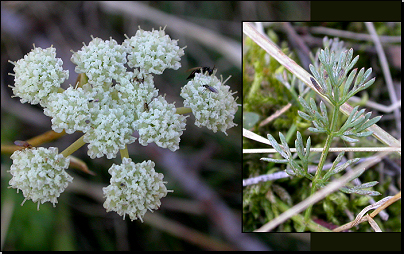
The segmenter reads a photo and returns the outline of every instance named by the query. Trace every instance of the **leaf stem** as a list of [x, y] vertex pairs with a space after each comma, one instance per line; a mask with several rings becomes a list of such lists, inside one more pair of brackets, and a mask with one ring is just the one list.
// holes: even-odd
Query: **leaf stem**
[[[332, 117], [332, 119], [330, 129], [330, 133], [327, 137], [322, 154], [321, 155], [317, 170], [314, 177], [312, 184], [310, 196], [312, 196], [315, 192], [318, 187], [317, 183], [321, 180], [321, 174], [323, 167], [325, 164], [328, 153], [331, 146], [331, 144], [335, 134], [335, 130], [337, 126], [338, 121], [339, 107], [334, 106]], [[306, 224], [307, 224], [310, 218], [311, 211], [312, 209], [312, 205], [310, 205], [307, 209], [305, 213], [305, 220]]]

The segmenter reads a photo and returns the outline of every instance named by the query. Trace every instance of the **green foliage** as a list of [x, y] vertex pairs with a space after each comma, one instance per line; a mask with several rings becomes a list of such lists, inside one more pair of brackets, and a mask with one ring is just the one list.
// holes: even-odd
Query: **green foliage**
[[292, 176], [306, 177], [311, 180], [314, 179], [312, 175], [308, 173], [308, 166], [309, 162], [308, 159], [310, 148], [311, 142], [309, 137], [306, 144], [306, 151], [304, 148], [301, 134], [297, 131], [297, 138], [295, 142], [297, 153], [300, 159], [300, 162], [293, 158], [288, 145], [284, 136], [282, 133], [278, 133], [282, 143], [282, 148], [276, 141], [271, 134], [268, 134], [268, 139], [274, 148], [281, 156], [286, 159], [261, 158], [261, 160], [278, 163], [288, 163], [288, 167], [285, 172]]
[[[252, 113], [258, 114], [261, 120], [272, 114], [276, 111], [280, 109], [280, 105], [284, 105], [293, 100], [294, 95], [272, 74], [281, 72], [285, 69], [278, 62], [273, 60], [264, 50], [247, 37], [244, 44], [243, 79], [243, 114], [248, 115]], [[283, 130], [288, 129], [297, 120], [296, 117], [297, 107], [293, 107], [286, 112], [284, 116], [276, 119], [272, 124], [278, 129]], [[249, 117], [247, 124], [251, 124], [254, 122]], [[257, 114], [252, 117], [256, 118]]]
[[[250, 167], [245, 166], [243, 172], [245, 178], [266, 174], [275, 169], [278, 173], [281, 169], [293, 177], [275, 180], [290, 196], [292, 206], [312, 195], [311, 189], [318, 189], [324, 187], [331, 181], [345, 174], [346, 169], [355, 165], [361, 158], [370, 156], [370, 152], [356, 152], [354, 159], [348, 153], [325, 154], [320, 158], [321, 154], [308, 151], [307, 144], [309, 140], [311, 148], [338, 146], [348, 146], [352, 141], [356, 147], [374, 146], [377, 140], [365, 138], [372, 134], [367, 128], [380, 120], [380, 117], [371, 118], [371, 114], [359, 109], [379, 87], [371, 88], [369, 95], [365, 89], [372, 85], [375, 81], [371, 74], [372, 68], [356, 68], [356, 66], [369, 66], [370, 54], [357, 57], [352, 50], [345, 49], [342, 40], [324, 38], [323, 43], [325, 48], [312, 55], [312, 82], [317, 89], [326, 99], [311, 98], [314, 92], [307, 87], [270, 57], [266, 56], [264, 51], [255, 45], [261, 54], [261, 64], [253, 64], [249, 49], [244, 48], [243, 54], [244, 74], [244, 114], [249, 112], [258, 114], [259, 120], [250, 121], [249, 129], [263, 136], [267, 135], [270, 142], [277, 151], [273, 156], [247, 163], [246, 158], [256, 158], [256, 154], [244, 154], [244, 165], [250, 164], [255, 173], [250, 172]], [[357, 186], [349, 183], [338, 192], [332, 193], [313, 207], [313, 217], [323, 219], [336, 224], [346, 223], [348, 210], [356, 214], [368, 204], [369, 194], [386, 193], [389, 184], [377, 184], [374, 180], [379, 179], [380, 172], [373, 170], [363, 170], [359, 175], [363, 185]], [[264, 208], [269, 217], [256, 220], [243, 221], [251, 230], [256, 229], [275, 216], [282, 201], [274, 189], [274, 181], [270, 186], [259, 183], [257, 188], [263, 191], [260, 195], [272, 209]], [[339, 107], [351, 97], [361, 91], [362, 101], [356, 103], [348, 102], [354, 109], [348, 117], [339, 112]], [[259, 123], [287, 104], [291, 102], [292, 106], [287, 112], [292, 114], [283, 114], [266, 126], [257, 127]], [[286, 40], [277, 38], [283, 34], [272, 34], [271, 40], [281, 46], [284, 53], [291, 56]], [[289, 220], [278, 226], [277, 231], [301, 229], [293, 220]], [[308, 161], [309, 168], [318, 167], [323, 168], [326, 160], [327, 170], [321, 170], [317, 176], [311, 171], [306, 175], [306, 165], [304, 159]], [[268, 146], [255, 142], [243, 141], [244, 148], [259, 148]], [[353, 230], [371, 230], [369, 226], [362, 225]], [[252, 84], [258, 85], [256, 91], [249, 94]], [[251, 206], [261, 206], [260, 202], [256, 200]], [[293, 143], [297, 151], [290, 152]], [[242, 217], [247, 218], [252, 214], [244, 213]], [[259, 216], [265, 216], [262, 209]], [[324, 144], [326, 138], [330, 139]]]
[[[369, 127], [380, 120], [382, 116], [378, 116], [370, 120], [371, 112], [369, 112], [363, 116], [362, 116], [365, 110], [363, 109], [358, 112], [357, 111], [359, 107], [357, 105], [352, 111], [345, 123], [336, 134], [338, 136], [342, 139], [348, 142], [357, 142], [360, 140], [348, 137], [349, 136], [362, 137], [366, 137], [372, 135], [372, 131], [364, 131]], [[352, 128], [349, 130], [347, 129]]]
[[[296, 129], [306, 129], [310, 123], [298, 117], [297, 112], [301, 106], [298, 102], [298, 96], [306, 93], [310, 91], [301, 81], [294, 76], [286, 72], [284, 67], [274, 60], [260, 47], [250, 40], [250, 38], [246, 38], [245, 42], [243, 66], [243, 115], [245, 115], [244, 122], [250, 124], [243, 127], [249, 129], [254, 128], [257, 116], [261, 121], [290, 102], [292, 106], [287, 112], [266, 126], [260, 128], [260, 131], [266, 133], [271, 132], [275, 129], [288, 133], [285, 138], [287, 142], [295, 135]], [[299, 192], [294, 191], [290, 194], [291, 191], [279, 185], [278, 192], [272, 189], [274, 187], [264, 184], [259, 184], [254, 188], [246, 187], [243, 192], [243, 232], [251, 231], [257, 228], [256, 223], [263, 224], [278, 214], [283, 213], [279, 209], [278, 202], [284, 202], [291, 206], [296, 200], [300, 200], [309, 195], [308, 188], [299, 189]], [[247, 178], [265, 173], [268, 174], [285, 169], [282, 165], [260, 161], [258, 154], [245, 154], [243, 162], [243, 177]], [[279, 180], [278, 183], [285, 182], [308, 187], [309, 181], [303, 181], [297, 178], [291, 179]], [[293, 230], [292, 222], [284, 222], [279, 230], [285, 232]], [[257, 143], [243, 139], [243, 148], [257, 148]], [[262, 207], [261, 199], [265, 199], [266, 207]], [[270, 193], [275, 197], [271, 202], [269, 201]], [[283, 52], [288, 53], [287, 44]], [[284, 191], [282, 195], [279, 190], [282, 188]], [[277, 155], [278, 159], [282, 159], [281, 155]], [[302, 163], [299, 159], [295, 163]], [[278, 38], [272, 38], [275, 42]]]
[[[348, 76], [348, 72], [354, 67], [360, 56], [356, 56], [352, 61], [353, 55], [353, 50], [342, 50], [342, 44], [337, 41], [329, 41], [324, 39], [326, 45], [336, 43], [335, 51], [331, 50], [327, 47], [318, 53], [318, 58], [321, 64], [310, 65], [310, 69], [318, 82], [312, 79], [313, 85], [327, 97], [332, 104], [332, 111], [328, 111], [324, 103], [320, 101], [320, 109], [318, 108], [314, 99], [310, 98], [308, 103], [299, 95], [299, 101], [306, 112], [298, 111], [300, 117], [313, 123], [314, 126], [307, 129], [316, 133], [325, 133], [330, 141], [337, 136], [348, 142], [357, 142], [360, 140], [351, 137], [365, 137], [371, 135], [372, 131], [366, 131], [367, 128], [380, 120], [380, 116], [370, 119], [371, 113], [363, 114], [365, 110], [363, 109], [358, 112], [358, 106], [353, 109], [350, 115], [342, 126], [336, 126], [340, 114], [339, 107], [355, 94], [360, 91], [367, 88], [374, 83], [375, 77], [366, 82], [371, 73], [371, 67], [365, 72], [363, 67], [357, 76], [355, 68]], [[321, 162], [315, 177], [307, 173], [308, 161], [310, 150], [310, 136], [307, 141], [306, 154], [304, 154], [304, 149], [301, 134], [297, 131], [297, 138], [295, 143], [298, 155], [302, 162], [303, 168], [293, 159], [291, 152], [283, 134], [279, 132], [282, 148], [270, 133], [268, 139], [272, 145], [281, 156], [286, 158], [282, 160], [267, 158], [262, 158], [262, 160], [278, 163], [288, 163], [287, 173], [293, 176], [301, 177], [305, 177], [313, 181], [314, 188], [324, 187], [329, 181], [330, 177], [344, 170], [349, 166], [357, 162], [361, 158], [350, 159], [344, 163], [340, 163], [345, 153], [341, 152], [335, 160], [332, 167], [322, 176], [322, 166]], [[353, 193], [365, 195], [380, 195], [380, 192], [367, 190], [377, 184], [376, 180], [358, 186], [341, 188], [340, 190], [346, 193]], [[322, 159], [327, 157], [328, 149], [331, 144], [329, 141], [324, 148]], [[353, 87], [350, 88], [355, 76], [356, 78]]]
[[[272, 146], [282, 158], [261, 158], [261, 160], [276, 163], [286, 164], [286, 173], [293, 177], [306, 178], [312, 182], [312, 191], [324, 187], [331, 181], [332, 177], [339, 177], [339, 173], [358, 162], [361, 158], [354, 158], [343, 162], [344, 152], [340, 153], [335, 159], [331, 168], [324, 173], [322, 169], [333, 139], [337, 138], [349, 142], [358, 142], [360, 138], [373, 134], [366, 129], [380, 120], [380, 115], [370, 120], [371, 112], [365, 114], [364, 109], [358, 111], [359, 106], [355, 107], [347, 119], [341, 123], [339, 107], [355, 94], [367, 88], [374, 83], [375, 78], [368, 80], [372, 71], [370, 67], [367, 71], [363, 67], [357, 74], [357, 69], [351, 70], [358, 61], [359, 56], [353, 57], [353, 49], [345, 50], [341, 41], [324, 38], [325, 49], [319, 50], [316, 56], [312, 57], [313, 63], [309, 67], [315, 79], [310, 78], [316, 89], [326, 97], [331, 104], [329, 111], [324, 102], [320, 100], [319, 107], [313, 98], [304, 99], [302, 93], [298, 98], [302, 111], [297, 111], [300, 117], [312, 123], [314, 127], [309, 127], [308, 130], [315, 133], [321, 133], [328, 137], [315, 175], [309, 173], [311, 139], [308, 136], [305, 147], [301, 133], [297, 131], [295, 143], [297, 156], [291, 152], [285, 136], [279, 131], [280, 144], [270, 133], [268, 139]], [[347, 202], [340, 202], [334, 198], [336, 194], [332, 194], [324, 200], [322, 206], [330, 222], [340, 224], [335, 216], [336, 209], [340, 210], [345, 207], [348, 200], [344, 194], [343, 199]], [[380, 195], [379, 191], [368, 190], [376, 185], [378, 181], [372, 181], [358, 185], [348, 184], [340, 189], [341, 193], [366, 195]], [[310, 217], [311, 207], [306, 212], [306, 219]], [[358, 178], [364, 171], [363, 170], [350, 180]]]

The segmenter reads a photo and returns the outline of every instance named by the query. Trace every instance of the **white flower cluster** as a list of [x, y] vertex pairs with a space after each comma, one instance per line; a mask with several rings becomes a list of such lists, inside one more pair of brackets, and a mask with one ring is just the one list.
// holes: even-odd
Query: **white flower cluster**
[[125, 40], [122, 45], [127, 48], [129, 53], [128, 58], [128, 63], [129, 67], [140, 68], [140, 73], [147, 73], [162, 74], [167, 67], [176, 70], [181, 67], [180, 58], [184, 54], [184, 50], [177, 45], [177, 40], [171, 40], [169, 36], [165, 34], [164, 29], [162, 30], [145, 31], [139, 28], [135, 36], [132, 37]]
[[112, 79], [118, 79], [118, 77], [126, 72], [126, 67], [123, 65], [127, 62], [126, 55], [126, 51], [124, 47], [120, 45], [113, 39], [105, 41], [99, 38], [93, 38], [93, 39], [88, 46], [83, 45], [82, 49], [72, 55], [71, 61], [77, 65], [75, 69], [76, 73], [85, 73], [92, 85], [101, 85], [104, 83], [108, 83], [112, 82]]
[[52, 129], [56, 132], [60, 133], [64, 130], [69, 134], [79, 131], [87, 132], [91, 126], [87, 123], [91, 120], [90, 108], [95, 104], [89, 102], [94, 101], [95, 92], [86, 91], [81, 88], [74, 89], [70, 87], [62, 93], [54, 93], [50, 94], [45, 108], [44, 109], [44, 114], [52, 118]]
[[56, 49], [52, 47], [44, 49], [38, 47], [33, 49], [32, 51], [16, 62], [10, 62], [15, 65], [14, 69], [15, 83], [14, 87], [11, 87], [15, 96], [21, 97], [20, 98], [21, 103], [29, 102], [34, 105], [40, 103], [43, 107], [43, 101], [49, 94], [57, 92], [58, 89], [63, 82], [68, 78], [69, 74], [68, 70], [63, 70], [62, 66], [63, 62], [60, 58], [56, 58]]
[[121, 104], [114, 100], [112, 100], [107, 104], [102, 104], [94, 103], [97, 108], [93, 114], [93, 119], [91, 121], [91, 128], [84, 134], [84, 142], [89, 143], [88, 148], [88, 155], [92, 158], [101, 157], [105, 154], [108, 159], [114, 159], [119, 149], [124, 149], [126, 144], [132, 143], [137, 139], [132, 136], [133, 131], [131, 124], [134, 120], [134, 116], [130, 107], [126, 104]]
[[[139, 119], [139, 114], [144, 111], [144, 105], [158, 95], [158, 90], [154, 85], [152, 73], [160, 73], [166, 68], [173, 68], [178, 69], [180, 65], [180, 58], [184, 53], [183, 49], [178, 47], [176, 41], [165, 35], [164, 30], [148, 32], [140, 30], [135, 36], [124, 41], [124, 45], [118, 45], [115, 40], [104, 41], [99, 38], [94, 38], [89, 44], [73, 54], [71, 59], [77, 66], [75, 70], [88, 78], [88, 83], [81, 84], [75, 88], [70, 87], [62, 93], [57, 93], [57, 90], [49, 90], [41, 96], [44, 108], [44, 113], [52, 118], [52, 129], [57, 132], [65, 131], [70, 134], [76, 131], [81, 131], [85, 133], [84, 140], [88, 145], [88, 153], [91, 158], [101, 157], [105, 155], [109, 158], [114, 158], [120, 149], [124, 149], [126, 145], [134, 142], [136, 138], [131, 135], [137, 130], [134, 126], [141, 126], [140, 132], [144, 133], [144, 118]], [[180, 137], [185, 127], [185, 117], [171, 113], [165, 117], [157, 112], [164, 111], [176, 112], [174, 104], [161, 104], [155, 106], [153, 122], [161, 120], [165, 122], [152, 125], [159, 135], [153, 135], [154, 132], [148, 135], [140, 134], [142, 137], [141, 141], [142, 145], [155, 141], [159, 146], [175, 150], [179, 148]], [[40, 50], [37, 48], [34, 55], [32, 51], [29, 56], [15, 63], [16, 80], [24, 80], [21, 76], [21, 67], [33, 62], [37, 65], [51, 53], [54, 58], [55, 49]], [[138, 62], [134, 71], [126, 71], [127, 58], [132, 60], [135, 54]], [[37, 101], [38, 94], [42, 93], [41, 88], [36, 86], [34, 95], [23, 97], [30, 101]], [[59, 70], [60, 64], [49, 65], [48, 61], [46, 66], [48, 72], [53, 73]], [[30, 91], [24, 86], [27, 82], [16, 83], [15, 90]], [[141, 48], [143, 53], [139, 55], [136, 50]], [[133, 60], [128, 65], [133, 67]], [[28, 73], [22, 76], [27, 77]], [[166, 125], [168, 129], [163, 129]]]
[[135, 114], [137, 119], [138, 113], [144, 111], [144, 103], [149, 103], [153, 98], [158, 96], [158, 89], [155, 88], [153, 78], [154, 76], [150, 74], [144, 74], [140, 82], [137, 75], [141, 75], [137, 72], [135, 73], [129, 73], [127, 76], [121, 77], [115, 87], [118, 92], [118, 100], [122, 103], [127, 103], [133, 105]]
[[229, 86], [225, 85], [226, 82], [230, 77], [223, 82], [223, 80], [219, 80], [215, 75], [217, 71], [213, 71], [213, 75], [209, 75], [208, 72], [202, 73], [195, 73], [195, 77], [182, 88], [180, 96], [185, 99], [184, 104], [185, 107], [190, 107], [195, 117], [195, 124], [199, 127], [204, 126], [216, 133], [218, 129], [227, 135], [226, 130], [236, 125], [233, 121], [235, 113], [236, 113], [239, 105], [235, 100]]
[[11, 187], [22, 191], [25, 198], [22, 204], [27, 200], [31, 198], [33, 202], [38, 202], [38, 211], [40, 203], [49, 201], [55, 206], [57, 199], [73, 179], [65, 170], [69, 165], [69, 159], [58, 153], [58, 149], [54, 147], [46, 148], [39, 147], [37, 148], [18, 150], [14, 152], [11, 156], [13, 163], [9, 171], [13, 177], [9, 182]]
[[[80, 131], [85, 134], [80, 142], [75, 142], [67, 151], [74, 150], [74, 145], [88, 143], [88, 155], [92, 158], [105, 156], [109, 159], [114, 158], [118, 152], [137, 139], [131, 135], [137, 130], [139, 134], [139, 144], [146, 145], [152, 142], [163, 148], [167, 148], [173, 151], [179, 149], [180, 137], [185, 129], [186, 116], [178, 114], [174, 104], [168, 103], [163, 96], [159, 96], [153, 80], [153, 74], [160, 74], [167, 68], [177, 69], [181, 66], [180, 59], [185, 51], [161, 29], [149, 32], [139, 29], [134, 37], [128, 38], [120, 45], [112, 39], [106, 41], [96, 38], [73, 54], [70, 60], [78, 66], [74, 70], [80, 74], [80, 83], [61, 92], [60, 84], [68, 77], [68, 71], [62, 70], [62, 60], [55, 58], [56, 53], [54, 48], [43, 49], [36, 48], [22, 59], [14, 63], [15, 79], [14, 95], [21, 97], [21, 102], [40, 103], [46, 115], [52, 118], [52, 129], [57, 132], [65, 131], [69, 134]], [[103, 189], [106, 200], [103, 206], [109, 211], [114, 210], [121, 215], [129, 214], [131, 220], [142, 219], [146, 211], [159, 208], [161, 198], [166, 196], [168, 191], [163, 180], [163, 175], [154, 171], [154, 162], [148, 161], [136, 164], [124, 157], [121, 165], [113, 165], [108, 171], [112, 176], [110, 185]], [[22, 190], [26, 200], [31, 199], [39, 204], [49, 201], [55, 205], [60, 194], [73, 179], [65, 171], [70, 161], [58, 153], [57, 148], [33, 148], [15, 152], [11, 157], [14, 161], [9, 172], [14, 176], [10, 181], [11, 187]], [[191, 108], [195, 116], [197, 126], [205, 126], [214, 131], [221, 130], [227, 135], [226, 130], [236, 125], [233, 121], [238, 105], [224, 82], [217, 79], [214, 72], [212, 76], [199, 73], [182, 89], [181, 96], [185, 99], [184, 106]], [[127, 71], [126, 64], [134, 70]]]
[[103, 191], [106, 200], [103, 205], [107, 212], [111, 211], [115, 211], [125, 219], [125, 215], [128, 214], [131, 220], [140, 219], [143, 223], [143, 217], [147, 210], [153, 212], [152, 209], [157, 209], [160, 207], [161, 203], [160, 199], [166, 196], [168, 192], [173, 192], [166, 189], [165, 182], [163, 180], [163, 174], [155, 172], [154, 168], [155, 164], [151, 160], [136, 164], [129, 158], [124, 158], [121, 165], [113, 165], [108, 171], [111, 176], [110, 185], [104, 188]]
[[133, 123], [133, 128], [139, 130], [139, 143], [145, 146], [149, 143], [154, 142], [159, 146], [163, 148], [168, 148], [172, 151], [179, 149], [180, 137], [185, 129], [186, 124], [185, 121], [187, 116], [176, 114], [176, 109], [174, 105], [168, 103], [161, 95], [146, 106], [146, 109], [139, 115], [139, 119]]

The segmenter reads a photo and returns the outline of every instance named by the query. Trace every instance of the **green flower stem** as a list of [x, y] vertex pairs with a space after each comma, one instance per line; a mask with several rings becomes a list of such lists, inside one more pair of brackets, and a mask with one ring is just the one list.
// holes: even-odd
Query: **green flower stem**
[[73, 143], [61, 153], [65, 158], [73, 153], [77, 150], [84, 145], [85, 145], [84, 139], [84, 135], [77, 140]]
[[[320, 179], [321, 181], [321, 173], [327, 157], [333, 139], [335, 134], [335, 130], [337, 126], [339, 110], [339, 107], [334, 107], [333, 111], [331, 124], [330, 129], [330, 134], [329, 134], [325, 143], [323, 151], [321, 155], [320, 161], [312, 183], [311, 191], [310, 196], [312, 196], [315, 192], [317, 188], [317, 184]], [[308, 223], [310, 216], [312, 208], [311, 204], [307, 209], [305, 213], [305, 222]]]
[[192, 113], [192, 109], [191, 108], [183, 107], [179, 107], [181, 108], [176, 108], [176, 114], [181, 114]]
[[[296, 223], [301, 224], [299, 225], [304, 225], [306, 224], [309, 229], [313, 232], [332, 232], [332, 231], [310, 220], [306, 223], [302, 215], [298, 214], [295, 215], [290, 218]], [[291, 208], [283, 202], [276, 198], [276, 204], [277, 204], [279, 209], [283, 212], [285, 212]]]
[[86, 74], [85, 73], [81, 73], [80, 75], [79, 73], [78, 80], [79, 84], [78, 87], [83, 87], [83, 85], [88, 83], [88, 78]]
[[127, 146], [125, 146], [125, 148], [120, 150], [120, 154], [123, 161], [123, 158], [130, 158], [128, 152]]

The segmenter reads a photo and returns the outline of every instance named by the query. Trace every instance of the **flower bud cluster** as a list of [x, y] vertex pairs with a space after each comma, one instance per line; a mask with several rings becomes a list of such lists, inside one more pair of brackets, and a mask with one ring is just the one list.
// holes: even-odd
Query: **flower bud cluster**
[[140, 68], [141, 73], [145, 73], [162, 74], [166, 68], [170, 68], [176, 70], [181, 67], [180, 58], [184, 54], [184, 50], [177, 45], [177, 40], [171, 40], [169, 36], [165, 34], [164, 29], [150, 31], [146, 31], [139, 29], [134, 37], [125, 40], [122, 45], [127, 48], [129, 53], [128, 58], [128, 63], [129, 67]]
[[38, 202], [38, 211], [39, 209], [39, 205], [49, 201], [55, 206], [57, 199], [66, 188], [69, 182], [72, 182], [73, 178], [65, 171], [69, 165], [69, 159], [58, 153], [58, 149], [54, 147], [46, 148], [39, 147], [37, 148], [18, 150], [14, 152], [11, 156], [13, 163], [10, 168], [10, 174], [14, 177], [9, 181], [10, 187], [15, 188], [22, 191], [25, 198], [23, 203], [30, 198], [34, 202]]
[[149, 143], [154, 142], [159, 146], [163, 148], [168, 148], [172, 151], [179, 149], [180, 137], [185, 129], [185, 121], [187, 116], [176, 114], [176, 109], [174, 105], [168, 103], [161, 95], [146, 106], [146, 109], [139, 115], [139, 119], [133, 123], [134, 129], [139, 129], [139, 143], [145, 146]]
[[173, 192], [166, 189], [163, 179], [163, 174], [155, 172], [154, 168], [155, 164], [151, 160], [140, 163], [135, 163], [129, 158], [124, 158], [121, 165], [113, 165], [108, 171], [111, 176], [110, 185], [102, 189], [106, 200], [104, 203], [104, 208], [108, 211], [115, 211], [124, 218], [127, 213], [131, 220], [142, 219], [147, 210], [151, 211], [159, 208], [161, 204], [160, 199], [166, 196], [168, 192]]
[[223, 82], [223, 79], [219, 80], [215, 75], [216, 71], [215, 70], [211, 76], [208, 72], [204, 73], [196, 73], [194, 78], [183, 87], [181, 91], [181, 97], [185, 98], [184, 105], [186, 107], [190, 107], [195, 117], [195, 123], [198, 127], [205, 126], [215, 132], [219, 130], [223, 132], [227, 135], [226, 130], [236, 125], [233, 121], [235, 113], [240, 105], [236, 103], [236, 99], [234, 98], [229, 86], [225, 85], [226, 82], [230, 77]]
[[62, 66], [63, 62], [62, 60], [56, 57], [56, 49], [52, 47], [45, 49], [35, 48], [21, 59], [16, 62], [12, 62], [15, 66], [14, 68], [15, 84], [12, 88], [14, 95], [20, 97], [21, 103], [42, 104], [43, 100], [51, 93], [55, 93], [63, 82], [68, 78], [69, 74], [68, 70], [63, 70]]

